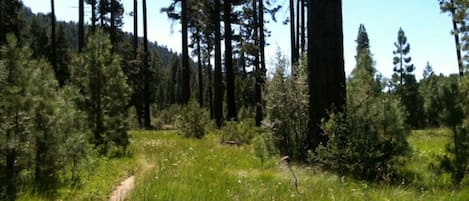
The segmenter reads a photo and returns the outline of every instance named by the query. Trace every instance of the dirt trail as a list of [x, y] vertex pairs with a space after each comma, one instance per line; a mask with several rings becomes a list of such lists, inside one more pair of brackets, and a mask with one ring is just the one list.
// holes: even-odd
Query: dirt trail
[[[132, 175], [127, 178], [121, 182], [119, 186], [117, 186], [110, 196], [110, 197], [109, 201], [122, 201], [126, 200], [130, 193], [133, 189], [135, 185], [135, 175]], [[153, 164], [149, 164], [145, 159], [142, 163], [142, 167], [143, 167], [140, 174], [142, 174], [142, 175], [146, 172], [154, 168], [155, 167]]]
[[123, 181], [120, 184], [112, 193], [110, 198], [109, 201], [124, 201], [130, 193], [133, 188], [134, 188], [135, 182], [135, 177], [134, 175], [127, 178]]

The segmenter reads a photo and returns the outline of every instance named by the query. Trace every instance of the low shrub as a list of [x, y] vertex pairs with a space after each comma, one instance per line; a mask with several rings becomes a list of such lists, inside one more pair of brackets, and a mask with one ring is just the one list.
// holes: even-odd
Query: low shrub
[[155, 112], [153, 112], [152, 124], [154, 128], [159, 129], [166, 130], [170, 130], [176, 128], [176, 124], [177, 120], [183, 109], [183, 107], [179, 105], [175, 104], [159, 110], [155, 108], [154, 109]]
[[272, 131], [272, 140], [281, 155], [288, 156], [291, 160], [298, 161], [304, 161], [307, 157], [306, 144], [306, 140], [308, 132], [308, 125], [309, 117], [308, 104], [309, 98], [306, 78], [306, 64], [304, 58], [299, 65], [295, 67], [295, 77], [285, 75], [285, 70], [287, 63], [286, 58], [279, 54], [277, 57], [276, 71], [272, 79], [268, 81], [267, 85], [266, 104], [266, 108], [267, 118], [263, 121], [264, 126]]
[[176, 120], [176, 128], [186, 137], [203, 138], [205, 134], [206, 128], [209, 124], [208, 113], [204, 108], [199, 107], [198, 103], [194, 101], [190, 101], [185, 107], [183, 107]]
[[261, 132], [252, 139], [252, 146], [253, 144], [255, 150], [256, 156], [260, 159], [262, 167], [266, 167], [266, 163], [268, 159], [278, 154], [278, 150], [275, 146], [272, 133], [270, 132], [262, 131], [264, 132]]
[[220, 130], [221, 134], [221, 143], [224, 144], [234, 144], [238, 145], [245, 144], [250, 144], [253, 137], [259, 134], [260, 130], [254, 126], [254, 122], [251, 118], [251, 120], [246, 120], [237, 122], [235, 121], [229, 121], [225, 122], [225, 126]]
[[330, 114], [328, 120], [323, 120], [322, 127], [324, 134], [328, 136], [329, 142], [325, 145], [321, 145], [316, 149], [317, 155], [312, 157], [320, 162], [327, 168], [338, 172], [341, 174], [347, 174], [362, 179], [392, 181], [399, 175], [396, 169], [401, 163], [401, 156], [407, 154], [410, 149], [406, 139], [408, 132], [404, 124], [405, 114], [399, 102], [395, 98], [387, 97], [363, 98], [363, 105], [353, 101], [357, 99], [349, 98], [347, 108], [347, 113], [334, 113]]

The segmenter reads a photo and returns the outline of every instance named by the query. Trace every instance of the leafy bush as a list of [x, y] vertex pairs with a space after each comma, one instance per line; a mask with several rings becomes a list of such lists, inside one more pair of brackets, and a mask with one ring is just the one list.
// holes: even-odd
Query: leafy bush
[[252, 118], [251, 120], [247, 120], [238, 122], [234, 121], [229, 121], [225, 122], [225, 126], [221, 129], [221, 143], [226, 144], [234, 144], [238, 145], [245, 144], [250, 144], [253, 137], [257, 135], [259, 133], [259, 129], [257, 129], [254, 125]]
[[322, 125], [323, 133], [330, 139], [326, 145], [321, 145], [316, 149], [317, 155], [312, 156], [328, 168], [343, 174], [349, 174], [359, 178], [371, 180], [391, 180], [395, 174], [394, 167], [399, 164], [399, 158], [407, 153], [409, 148], [406, 137], [409, 132], [405, 125], [406, 117], [405, 111], [400, 101], [395, 97], [391, 95], [382, 93], [380, 82], [376, 75], [376, 71], [372, 65], [372, 61], [366, 65], [358, 63], [347, 83], [347, 100], [345, 113], [330, 114], [328, 118], [323, 120]]
[[209, 124], [208, 113], [205, 109], [200, 107], [196, 101], [192, 100], [183, 108], [176, 121], [176, 126], [179, 131], [186, 137], [202, 138], [205, 134], [206, 126]]
[[328, 119], [323, 121], [322, 126], [323, 132], [329, 139], [327, 145], [320, 145], [317, 149], [317, 156], [313, 156], [328, 168], [335, 170], [343, 174], [349, 174], [359, 178], [371, 180], [391, 180], [395, 174], [394, 167], [399, 164], [399, 156], [403, 156], [408, 152], [409, 148], [406, 138], [408, 131], [405, 126], [405, 113], [400, 102], [392, 96], [379, 93], [373, 93], [372, 88], [366, 85], [373, 78], [369, 77], [368, 79], [362, 77], [353, 79], [347, 85], [347, 106], [345, 114], [339, 113], [330, 115]]
[[270, 129], [271, 129], [273, 141], [275, 145], [279, 150], [280, 154], [287, 155], [294, 160], [301, 160], [306, 158], [306, 149], [304, 144], [306, 137], [309, 117], [308, 112], [308, 92], [306, 82], [306, 65], [304, 61], [301, 62], [299, 66], [296, 67], [296, 72], [294, 77], [289, 77], [285, 76], [285, 68], [287, 63], [286, 58], [278, 54], [277, 57], [276, 71], [272, 79], [268, 83], [267, 88], [268, 88], [266, 109], [267, 113], [267, 117], [263, 124]]
[[261, 161], [262, 168], [263, 167], [265, 167], [266, 163], [266, 161], [270, 158], [271, 158], [277, 154], [278, 154], [278, 150], [277, 149], [273, 143], [274, 142], [272, 133], [271, 132], [267, 132], [263, 131], [265, 132], [261, 132], [253, 138], [252, 143], [254, 147], [256, 155]]
[[238, 114], [239, 120], [244, 120], [253, 119], [255, 118], [256, 108], [251, 106], [242, 106], [239, 111]]
[[182, 108], [180, 105], [174, 104], [175, 105], [170, 105], [170, 106], [160, 110], [156, 110], [156, 108], [153, 110], [155, 111], [152, 120], [152, 125], [157, 129], [161, 129], [165, 130], [174, 128], [176, 124], [178, 116], [182, 112]]

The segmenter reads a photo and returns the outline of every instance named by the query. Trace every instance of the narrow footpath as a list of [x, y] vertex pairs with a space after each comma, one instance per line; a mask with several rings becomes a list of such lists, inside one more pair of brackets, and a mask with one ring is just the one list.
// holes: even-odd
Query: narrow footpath
[[135, 176], [133, 175], [123, 180], [120, 184], [112, 193], [110, 197], [109, 201], [124, 201], [130, 193], [134, 187], [135, 183]]

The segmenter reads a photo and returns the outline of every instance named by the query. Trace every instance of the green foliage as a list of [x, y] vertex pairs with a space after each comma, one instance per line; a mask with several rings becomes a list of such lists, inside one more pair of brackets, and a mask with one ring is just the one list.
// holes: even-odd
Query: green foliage
[[267, 114], [267, 118], [264, 123], [272, 132], [274, 143], [282, 155], [287, 155], [294, 160], [300, 160], [305, 158], [306, 153], [305, 142], [307, 132], [308, 118], [308, 94], [306, 82], [306, 66], [304, 58], [297, 68], [296, 66], [297, 71], [294, 77], [285, 77], [286, 58], [279, 54], [277, 58], [276, 72], [273, 77], [268, 83], [267, 88], [268, 92], [266, 96], [267, 103], [266, 108]]
[[405, 113], [398, 100], [390, 95], [382, 94], [379, 80], [375, 79], [376, 70], [374, 69], [371, 54], [368, 49], [362, 49], [357, 55], [357, 65], [347, 83], [347, 100], [346, 113], [331, 113], [328, 119], [323, 120], [321, 128], [329, 140], [327, 144], [319, 146], [317, 150], [317, 156], [312, 156], [328, 168], [337, 171], [342, 174], [349, 174], [359, 178], [370, 180], [387, 180], [394, 179], [395, 173], [393, 168], [397, 164], [399, 156], [405, 155], [409, 149], [406, 139], [408, 132], [405, 126]]
[[[64, 178], [64, 182], [59, 186], [57, 187], [57, 191], [53, 194], [44, 195], [43, 193], [26, 188], [22, 189], [18, 196], [17, 201], [49, 201], [53, 200], [74, 201], [108, 200], [109, 196], [116, 186], [120, 184], [122, 180], [134, 174], [138, 170], [139, 166], [135, 158], [126, 157], [112, 158], [101, 157], [99, 154], [92, 151], [87, 154], [80, 166], [79, 177], [79, 181], [72, 183], [68, 183], [71, 172], [65, 172], [61, 174]], [[128, 149], [133, 150], [137, 149], [132, 145]]]
[[154, 106], [153, 111], [158, 111], [152, 113], [153, 115], [152, 122], [152, 126], [157, 129], [168, 130], [174, 129], [176, 126], [178, 115], [181, 114], [183, 109], [181, 105], [174, 104], [164, 108], [160, 109], [155, 107]]
[[348, 84], [357, 85], [359, 86], [353, 86], [350, 88], [356, 88], [361, 86], [368, 96], [377, 96], [381, 92], [382, 88], [379, 79], [377, 79], [377, 71], [374, 66], [375, 65], [369, 47], [369, 42], [368, 35], [364, 26], [365, 25], [360, 25], [357, 40], [356, 39], [357, 45], [356, 66], [353, 70], [351, 74], [351, 79], [355, 81], [348, 82]]
[[422, 98], [423, 102], [423, 113], [422, 118], [423, 118], [422, 122], [424, 126], [431, 127], [435, 127], [440, 126], [440, 122], [438, 118], [441, 109], [445, 107], [438, 92], [438, 89], [443, 82], [447, 79], [442, 75], [438, 76], [433, 74], [432, 70], [430, 65], [427, 65], [423, 78], [419, 84], [419, 92]]
[[241, 120], [246, 120], [255, 118], [256, 109], [257, 108], [248, 106], [245, 106], [241, 107], [238, 113], [238, 118]]
[[469, 51], [468, 53], [469, 47], [469, 39], [468, 35], [467, 22], [469, 15], [469, 1], [465, 0], [438, 0], [440, 7], [441, 11], [444, 12], [449, 13], [452, 19], [455, 24], [454, 30], [452, 30], [452, 34], [459, 38], [459, 43], [455, 44], [457, 51], [461, 51], [461, 52], [466, 55], [462, 55], [461, 61], [457, 61], [463, 66], [460, 66], [460, 73], [463, 73], [464, 71], [468, 71]]
[[[445, 78], [441, 79], [437, 88], [436, 89], [436, 94], [438, 95], [437, 102], [441, 103], [440, 111], [437, 117], [442, 125], [446, 126], [453, 130], [462, 123], [464, 114], [462, 108], [460, 93], [459, 84], [458, 78], [455, 76], [451, 76], [453, 77]], [[435, 94], [435, 88], [434, 91]]]
[[369, 50], [369, 48], [370, 48], [368, 35], [365, 26], [362, 24], [360, 24], [357, 39], [356, 38], [357, 46], [357, 53], [359, 53], [364, 50]]
[[396, 50], [392, 53], [396, 56], [393, 57], [393, 65], [395, 65], [393, 69], [395, 73], [394, 73], [392, 77], [393, 85], [396, 86], [403, 86], [406, 82], [406, 75], [411, 74], [415, 69], [414, 65], [412, 64], [411, 63], [411, 57], [407, 55], [410, 53], [410, 45], [407, 41], [407, 38], [402, 28], [400, 28], [398, 32], [398, 35], [397, 40], [394, 44], [396, 48]]
[[439, 118], [443, 125], [447, 126], [453, 132], [453, 143], [448, 145], [447, 149], [450, 154], [445, 155], [442, 159], [440, 164], [443, 170], [451, 173], [454, 183], [460, 183], [465, 177], [469, 169], [469, 107], [467, 106], [469, 103], [469, 79], [467, 75], [459, 79], [454, 76], [441, 84], [443, 85], [439, 88], [438, 93], [444, 106]]
[[196, 101], [192, 100], [183, 108], [180, 114], [177, 118], [176, 125], [177, 129], [186, 137], [203, 138], [205, 134], [207, 125], [209, 124], [208, 113], [205, 109], [200, 107]]
[[[299, 179], [297, 191], [295, 189], [289, 169], [284, 165], [280, 163], [278, 157], [266, 158], [263, 166], [255, 155], [255, 147], [250, 145], [234, 146], [220, 146], [218, 136], [209, 133], [201, 140], [188, 139], [170, 131], [140, 131], [131, 133], [135, 142], [131, 145], [135, 148], [135, 155], [139, 158], [143, 158], [146, 164], [154, 165], [153, 169], [137, 174], [135, 188], [128, 199], [136, 201], [151, 200], [172, 200], [176, 201], [193, 200], [217, 201], [222, 200], [345, 200], [352, 201], [375, 200], [389, 200], [412, 201], [416, 200], [435, 201], [462, 201], [467, 200], [469, 191], [466, 187], [456, 188], [444, 183], [444, 176], [441, 180], [429, 177], [429, 180], [436, 179], [436, 183], [428, 183], [393, 185], [386, 185], [381, 183], [361, 181], [345, 176], [340, 176], [308, 166], [290, 164]], [[413, 148], [418, 149], [420, 153], [439, 154], [444, 152], [443, 143], [449, 140], [445, 134], [428, 135], [432, 130], [411, 135]], [[425, 160], [421, 161], [417, 156], [408, 159], [414, 163], [412, 167], [415, 172], [425, 174], [430, 173], [425, 167], [431, 161]]]
[[87, 113], [89, 125], [93, 132], [94, 136], [93, 143], [102, 148], [102, 153], [106, 153], [111, 143], [121, 147], [125, 150], [129, 143], [129, 138], [127, 133], [128, 127], [126, 119], [127, 117], [127, 105], [129, 101], [131, 91], [126, 82], [126, 78], [120, 66], [120, 60], [118, 56], [111, 53], [112, 47], [108, 35], [99, 30], [93, 35], [89, 39], [86, 50], [75, 60], [73, 68], [71, 69], [73, 85], [79, 89], [82, 96], [77, 101], [79, 108]]
[[265, 167], [267, 160], [268, 162], [270, 158], [272, 158], [278, 154], [278, 150], [274, 143], [273, 145], [274, 139], [271, 132], [264, 131], [259, 133], [253, 138], [252, 143], [253, 144], [256, 156], [261, 160], [261, 164], [264, 168]]
[[259, 129], [255, 127], [254, 122], [252, 119], [248, 119], [250, 120], [238, 121], [240, 122], [232, 121], [226, 121], [224, 127], [220, 130], [221, 134], [221, 143], [226, 144], [234, 144], [238, 145], [245, 144], [250, 144], [252, 139], [257, 135], [259, 134]]
[[56, 103], [57, 112], [60, 114], [55, 120], [58, 125], [59, 132], [63, 134], [63, 138], [62, 141], [63, 145], [61, 148], [60, 153], [62, 153], [63, 160], [66, 165], [64, 167], [70, 171], [70, 180], [72, 184], [78, 184], [80, 180], [80, 170], [81, 170], [87, 155], [90, 149], [90, 146], [87, 140], [90, 135], [90, 131], [86, 119], [86, 113], [77, 109], [75, 103], [75, 101], [80, 95], [77, 89], [70, 86], [65, 86], [60, 91], [62, 99]]
[[407, 119], [406, 123], [414, 128], [418, 128], [422, 127], [423, 122], [422, 121], [424, 117], [422, 114], [424, 113], [423, 104], [423, 99], [419, 91], [419, 84], [415, 78], [413, 74], [411, 75], [406, 75], [405, 84], [402, 88], [401, 97], [401, 101], [405, 108], [407, 112]]
[[17, 37], [19, 36], [20, 26], [21, 25], [19, 16], [18, 14], [22, 6], [22, 2], [18, 0], [4, 0], [0, 1], [0, 11], [1, 9], [2, 13], [0, 16], [0, 30], [2, 30], [0, 33], [0, 45], [4, 45], [8, 42], [7, 39], [7, 34], [11, 33], [16, 35]]
[[[5, 156], [2, 161], [0, 178], [2, 178], [1, 186], [2, 190], [0, 197], [5, 200], [13, 200], [16, 194], [17, 178], [17, 173], [21, 173], [27, 168], [27, 164], [31, 161], [31, 154], [25, 145], [32, 146], [35, 133], [31, 133], [33, 129], [33, 124], [30, 119], [33, 115], [33, 110], [31, 106], [33, 96], [29, 95], [31, 90], [31, 82], [29, 82], [29, 76], [34, 70], [33, 66], [37, 65], [37, 61], [31, 60], [31, 51], [26, 47], [20, 47], [15, 36], [9, 34], [7, 37], [7, 45], [2, 47], [0, 68], [4, 72], [5, 76], [3, 82], [2, 93], [0, 93], [0, 135], [1, 133], [0, 143], [1, 155]], [[18, 157], [23, 159], [17, 161]]]
[[[404, 113], [400, 105], [399, 101], [390, 97], [361, 97], [355, 100], [349, 96], [348, 101], [346, 114], [330, 114], [329, 119], [323, 122], [322, 129], [329, 139], [327, 145], [321, 145], [317, 150], [317, 159], [321, 162], [328, 168], [335, 170], [342, 174], [349, 174], [359, 178], [370, 180], [392, 180], [395, 175], [395, 165], [399, 165], [399, 156], [405, 155], [409, 149], [406, 139], [407, 133], [404, 122]], [[361, 95], [353, 95], [358, 97]]]
[[56, 79], [58, 80], [60, 86], [64, 85], [69, 81], [70, 77], [69, 66], [71, 62], [71, 51], [69, 47], [69, 44], [65, 35], [65, 29], [63, 25], [59, 24], [57, 28], [57, 35], [55, 47], [56, 47], [56, 55], [51, 54], [50, 52], [49, 61], [52, 61], [52, 59], [55, 59], [57, 67], [54, 70]]
[[[16, 186], [25, 186], [33, 183], [41, 192], [50, 193], [60, 181], [59, 172], [72, 163], [69, 159], [73, 158], [73, 167], [78, 166], [85, 154], [85, 143], [81, 143], [77, 138], [84, 138], [87, 130], [83, 124], [81, 113], [75, 109], [73, 100], [75, 92], [69, 88], [59, 89], [52, 68], [42, 60], [32, 60], [32, 51], [26, 46], [18, 46], [16, 38], [12, 35], [8, 35], [8, 46], [2, 47], [1, 58], [6, 58], [0, 62], [0, 88], [2, 92], [0, 96], [0, 152], [6, 156], [5, 161], [2, 160], [0, 177], [6, 179], [0, 183], [6, 186], [6, 192], [8, 199], [14, 199]], [[4, 194], [0, 193], [1, 199], [6, 198]], [[76, 153], [67, 152], [72, 150]], [[76, 168], [72, 168], [73, 173]]]
[[421, 119], [423, 118], [421, 115], [423, 112], [422, 104], [423, 100], [419, 93], [418, 88], [419, 88], [418, 83], [413, 72], [415, 70], [415, 66], [411, 63], [412, 59], [408, 54], [410, 53], [410, 45], [407, 40], [407, 38], [402, 28], [399, 28], [397, 40], [394, 44], [397, 49], [392, 53], [395, 55], [393, 59], [394, 69], [394, 74], [392, 75], [391, 84], [393, 91], [400, 99], [404, 107], [408, 114], [406, 123], [410, 125], [415, 128], [421, 127], [422, 124]]

